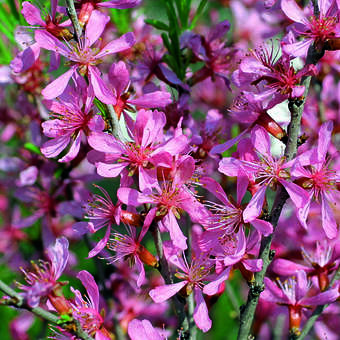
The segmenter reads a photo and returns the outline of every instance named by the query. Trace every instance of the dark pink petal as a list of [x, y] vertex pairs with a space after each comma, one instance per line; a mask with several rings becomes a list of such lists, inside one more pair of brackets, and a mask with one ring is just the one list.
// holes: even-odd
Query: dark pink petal
[[98, 68], [94, 66], [89, 66], [88, 69], [89, 82], [91, 83], [95, 96], [101, 101], [106, 104], [110, 104], [115, 105], [116, 103], [116, 99], [112, 92], [107, 86], [101, 78], [100, 76], [100, 72]]
[[130, 78], [128, 68], [127, 70], [126, 64], [122, 61], [117, 62], [119, 63], [113, 63], [110, 68], [108, 75], [110, 85], [114, 88], [116, 92], [116, 96], [120, 96], [127, 88], [128, 87]]
[[119, 38], [114, 40], [109, 43], [96, 55], [96, 59], [99, 59], [107, 55], [116, 53], [124, 51], [132, 47], [135, 43], [135, 37], [133, 33], [132, 32], [128, 32]]
[[302, 226], [307, 230], [307, 223], [306, 223], [308, 216], [313, 195], [313, 191], [310, 191], [309, 194], [309, 198], [303, 207], [299, 209], [297, 209], [297, 217]]
[[145, 94], [142, 96], [136, 99], [129, 100], [128, 102], [133, 105], [144, 108], [164, 108], [164, 107], [172, 102], [171, 95], [169, 92], [161, 91], [156, 91], [154, 92]]
[[92, 305], [91, 307], [97, 311], [99, 311], [99, 290], [97, 285], [93, 277], [90, 273], [85, 270], [83, 270], [78, 273], [77, 278], [81, 281], [87, 292], [87, 294], [90, 300]]
[[174, 284], [159, 286], [153, 289], [149, 292], [150, 297], [152, 298], [154, 302], [159, 303], [163, 302], [167, 300], [173, 296], [183, 288], [187, 283], [186, 281], [182, 281]]
[[318, 147], [317, 146], [318, 161], [321, 162], [325, 161], [326, 156], [329, 149], [333, 127], [333, 123], [332, 121], [328, 121], [328, 122], [323, 123], [321, 127], [319, 132]]
[[31, 2], [26, 1], [22, 3], [22, 7], [23, 7], [21, 12], [26, 20], [30, 25], [36, 25], [44, 27], [46, 26], [46, 23], [41, 19], [41, 15], [40, 10], [30, 3]]
[[255, 218], [257, 219], [255, 219], [249, 222], [254, 226], [254, 228], [257, 230], [263, 235], [265, 236], [269, 236], [272, 232], [273, 234], [273, 227], [271, 223], [270, 222], [259, 219]]
[[265, 290], [261, 293], [261, 297], [263, 300], [275, 303], [286, 303], [291, 304], [291, 301], [289, 301], [285, 294], [283, 294], [282, 290], [273, 282], [268, 278], [266, 276], [264, 279], [265, 286]]
[[315, 296], [307, 298], [302, 298], [299, 302], [300, 305], [307, 306], [312, 306], [328, 304], [334, 302], [339, 296], [339, 294], [338, 289], [330, 289]]
[[65, 45], [51, 34], [46, 31], [41, 30], [37, 30], [36, 32], [35, 30], [35, 39], [39, 46], [42, 48], [53, 51], [66, 57], [67, 58], [69, 57], [70, 51]]
[[327, 197], [325, 193], [321, 193], [321, 198], [322, 226], [328, 238], [332, 239], [336, 237], [338, 232], [337, 229], [337, 223], [334, 216], [333, 212], [328, 202], [328, 201]]
[[145, 273], [144, 266], [140, 259], [137, 257], [135, 257], [135, 261], [136, 261], [135, 265], [137, 269], [138, 274], [139, 273], [137, 281], [137, 287], [141, 287], [142, 285], [145, 281]]
[[141, 167], [139, 167], [139, 188], [141, 191], [150, 190], [151, 188], [155, 188], [159, 186], [157, 178], [157, 169], [148, 169]]
[[241, 161], [237, 159], [232, 157], [227, 157], [229, 158], [224, 158], [220, 161], [218, 171], [228, 176], [235, 177], [239, 174], [240, 168], [242, 171], [242, 163]]
[[[147, 146], [157, 141], [158, 141], [160, 136], [163, 136], [163, 129], [166, 123], [166, 118], [164, 113], [163, 112], [155, 111], [149, 111], [141, 110], [138, 112], [144, 111], [148, 116], [147, 120], [145, 123], [143, 131], [142, 136], [141, 146]], [[136, 122], [136, 126], [138, 126], [138, 119], [140, 114], [138, 114]]]
[[224, 191], [220, 184], [215, 180], [213, 178], [207, 177], [202, 177], [200, 180], [201, 185], [215, 196], [223, 203], [227, 206], [233, 208], [235, 207], [230, 203], [230, 202], [227, 197], [227, 196]]
[[95, 256], [102, 251], [105, 247], [109, 239], [111, 231], [111, 225], [109, 225], [104, 236], [104, 238], [99, 241], [95, 247], [89, 253], [87, 258], [91, 258]]
[[307, 267], [303, 265], [284, 259], [276, 259], [272, 265], [272, 268], [274, 272], [280, 275], [289, 276], [293, 275], [299, 270], [303, 270], [307, 272], [312, 270]]
[[141, 231], [138, 237], [138, 242], [142, 242], [141, 241], [149, 229], [150, 226], [153, 220], [156, 215], [157, 207], [154, 207], [148, 212], [144, 220], [143, 226]]
[[182, 156], [179, 161], [174, 176], [173, 182], [173, 186], [177, 186], [179, 187], [186, 182], [191, 179], [194, 173], [195, 169], [195, 161], [191, 156], [187, 155], [188, 156]]
[[205, 286], [203, 289], [203, 293], [211, 296], [217, 294], [222, 283], [228, 279], [230, 271], [232, 267], [228, 267], [218, 275], [216, 279], [206, 285]]
[[111, 135], [103, 132], [100, 132], [92, 131], [88, 137], [88, 142], [91, 147], [96, 150], [101, 152], [117, 154], [117, 156], [122, 154], [125, 150], [124, 146], [121, 142], [117, 140]]
[[109, 16], [97, 10], [93, 10], [91, 14], [90, 18], [86, 26], [85, 35], [85, 46], [89, 47], [97, 41], [103, 32], [107, 23], [108, 23], [110, 19]]
[[65, 156], [58, 160], [58, 162], [68, 162], [72, 160], [78, 155], [80, 148], [81, 141], [83, 133], [82, 131], [79, 131], [75, 139], [72, 143], [68, 153]]
[[252, 272], [258, 272], [262, 269], [262, 265], [263, 263], [262, 259], [246, 259], [242, 261], [243, 266], [248, 270]]
[[11, 68], [15, 73], [19, 73], [27, 71], [36, 61], [39, 57], [40, 53], [40, 46], [36, 43], [34, 43], [16, 55], [16, 57], [12, 60], [10, 64]]
[[256, 149], [257, 150], [262, 154], [265, 155], [271, 155], [270, 148], [270, 138], [268, 133], [265, 129], [258, 125], [257, 125], [252, 129], [251, 134], [251, 139], [252, 143]]
[[298, 86], [293, 86], [292, 89], [291, 97], [294, 98], [298, 98], [302, 96], [303, 96], [305, 89], [305, 87], [304, 86], [296, 85]]
[[290, 197], [293, 202], [298, 209], [303, 208], [307, 203], [309, 199], [309, 195], [308, 192], [303, 189], [299, 186], [294, 183], [281, 179], [279, 179], [279, 182], [284, 186]]
[[164, 151], [169, 153], [172, 155], [177, 155], [182, 153], [188, 146], [188, 138], [184, 135], [180, 135], [170, 139], [159, 147], [157, 149], [158, 152]]
[[70, 135], [66, 135], [64, 136], [58, 137], [54, 139], [50, 140], [43, 144], [42, 148], [41, 146], [41, 151], [44, 156], [48, 158], [52, 158], [57, 156], [58, 155], [68, 146], [70, 139]]
[[[94, 232], [94, 227], [92, 223], [90, 222], [77, 222], [72, 226], [73, 231], [79, 235], [83, 235], [87, 233], [91, 230], [93, 230], [90, 232]], [[91, 225], [91, 227], [88, 226]]]
[[287, 17], [296, 22], [300, 23], [304, 25], [308, 25], [309, 23], [308, 18], [307, 20], [306, 16], [303, 11], [297, 4], [295, 0], [282, 0], [281, 3], [281, 7], [282, 11], [286, 14]]
[[313, 43], [313, 39], [304, 39], [295, 43], [290, 44], [286, 44], [282, 46], [283, 51], [287, 54], [290, 55], [297, 57], [303, 57], [307, 55], [309, 47]]
[[121, 174], [122, 171], [127, 167], [129, 163], [125, 162], [112, 164], [108, 164], [100, 162], [96, 164], [97, 170], [97, 172], [100, 176], [105, 177], [111, 178], [112, 177], [116, 177]]
[[47, 255], [51, 262], [53, 270], [54, 275], [54, 279], [58, 279], [61, 275], [65, 268], [68, 262], [69, 255], [69, 251], [68, 250], [69, 244], [68, 240], [64, 237], [63, 237], [56, 239], [55, 245], [48, 248], [47, 251]]
[[248, 134], [249, 129], [247, 129], [242, 132], [236, 137], [222, 144], [216, 145], [210, 150], [210, 154], [214, 154], [221, 153], [227, 150], [237, 143], [247, 132]]
[[266, 185], [262, 185], [251, 199], [243, 213], [243, 217], [245, 222], [250, 222], [256, 219], [261, 213], [265, 197], [266, 190], [267, 186]]
[[203, 332], [207, 332], [211, 327], [212, 326], [212, 322], [210, 318], [209, 319], [208, 309], [201, 290], [198, 288], [194, 288], [194, 295], [196, 304], [193, 315], [194, 320], [198, 328], [202, 330]]
[[145, 203], [151, 203], [154, 201], [147, 195], [145, 195], [141, 193], [134, 189], [126, 188], [119, 188], [117, 192], [117, 195], [120, 201], [125, 204], [135, 206], [141, 205]]
[[163, 223], [164, 225], [168, 230], [170, 234], [170, 237], [173, 242], [175, 246], [182, 250], [183, 250], [187, 249], [187, 245], [186, 240], [187, 240], [179, 226], [176, 218], [172, 211], [170, 210], [167, 215], [163, 218]]
[[100, 115], [95, 115], [95, 116], [91, 118], [88, 124], [88, 128], [92, 131], [96, 131], [101, 132], [105, 129], [105, 123], [103, 119]]
[[70, 79], [76, 70], [77, 66], [73, 66], [66, 72], [60, 76], [44, 88], [41, 92], [45, 99], [53, 99], [59, 96], [63, 93], [67, 86]]

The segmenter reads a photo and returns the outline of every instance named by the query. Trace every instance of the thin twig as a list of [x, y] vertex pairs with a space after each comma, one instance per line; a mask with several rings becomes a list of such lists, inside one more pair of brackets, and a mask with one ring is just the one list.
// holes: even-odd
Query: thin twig
[[74, 37], [77, 42], [79, 42], [82, 34], [82, 29], [80, 25], [76, 11], [73, 0], [66, 0], [67, 10], [69, 16], [73, 26], [74, 30]]

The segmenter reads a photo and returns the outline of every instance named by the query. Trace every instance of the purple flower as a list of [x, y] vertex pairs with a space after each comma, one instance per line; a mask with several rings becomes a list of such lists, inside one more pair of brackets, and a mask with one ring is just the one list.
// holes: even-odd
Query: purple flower
[[131, 340], [167, 340], [167, 336], [164, 334], [159, 330], [153, 327], [149, 320], [143, 319], [145, 320], [143, 320], [134, 319], [129, 322], [128, 329], [128, 335], [130, 336]]
[[68, 153], [59, 160], [59, 162], [68, 162], [72, 160], [78, 155], [82, 139], [88, 136], [91, 131], [103, 131], [106, 126], [101, 116], [93, 113], [93, 102], [94, 96], [90, 88], [86, 87], [83, 80], [79, 76], [76, 86], [76, 90], [68, 86], [65, 92], [60, 96], [58, 100], [52, 101], [45, 101], [45, 104], [52, 113], [51, 119], [42, 123], [43, 131], [46, 136], [54, 138], [44, 143], [40, 151], [48, 158], [52, 158], [58, 155], [71, 143]]
[[321, 202], [322, 226], [328, 238], [335, 238], [337, 234], [337, 224], [331, 206], [332, 204], [336, 205], [337, 200], [336, 197], [337, 189], [336, 185], [340, 182], [340, 176], [337, 171], [330, 169], [331, 158], [327, 158], [327, 154], [331, 141], [331, 137], [333, 128], [333, 124], [330, 120], [322, 125], [319, 132], [318, 147], [307, 151], [300, 155], [296, 158], [292, 167], [291, 174], [294, 178], [298, 178], [302, 185], [308, 192], [308, 196], [305, 205], [299, 209], [297, 215], [302, 225], [307, 228], [306, 222], [313, 197], [317, 201]]
[[81, 75], [87, 75], [96, 97], [104, 103], [111, 103], [115, 100], [107, 86], [100, 77], [100, 72], [96, 65], [101, 63], [103, 57], [129, 49], [135, 43], [135, 39], [133, 33], [129, 32], [117, 39], [110, 42], [101, 48], [92, 46], [100, 39], [105, 27], [109, 20], [108, 16], [96, 10], [91, 17], [86, 27], [85, 34], [79, 43], [75, 44], [71, 42], [67, 44], [62, 43], [51, 34], [40, 30], [35, 33], [35, 38], [40, 47], [50, 50], [62, 55], [72, 62], [70, 69], [47, 86], [42, 92], [43, 96], [47, 99], [51, 99], [55, 98], [63, 93], [70, 79], [75, 73], [77, 69]]
[[163, 131], [166, 121], [164, 113], [159, 111], [139, 110], [137, 116], [136, 121], [132, 127], [131, 136], [131, 141], [125, 143], [106, 133], [92, 133], [89, 137], [89, 144], [97, 151], [102, 153], [90, 152], [88, 159], [96, 164], [98, 174], [104, 177], [116, 177], [128, 167], [129, 175], [138, 174], [139, 182], [139, 186], [141, 190], [153, 187], [157, 184], [157, 171], [156, 166], [170, 167], [169, 163], [172, 163], [172, 156], [180, 154], [183, 150], [187, 148], [188, 142], [187, 137], [183, 135], [176, 136], [165, 141], [165, 137]]
[[[276, 159], [271, 155], [270, 148], [270, 141], [268, 133], [262, 127], [256, 126], [251, 133], [251, 140], [257, 153], [251, 156], [252, 160], [239, 160], [231, 157], [222, 159], [219, 166], [219, 171], [229, 176], [239, 176], [239, 174], [247, 175], [250, 179], [258, 184], [258, 189], [248, 204], [243, 213], [243, 218], [244, 222], [254, 221], [261, 213], [265, 198], [265, 194], [268, 186], [275, 186], [278, 182], [285, 188], [293, 202], [298, 209], [303, 208], [308, 200], [308, 193], [299, 186], [287, 180], [290, 176], [286, 169], [291, 165], [286, 162], [284, 157]], [[251, 154], [248, 149], [247, 153]]]
[[334, 6], [334, 1], [326, 1], [318, 0], [318, 6], [320, 12], [318, 16], [314, 16], [310, 7], [305, 13], [297, 4], [295, 0], [282, 0], [281, 5], [282, 11], [286, 14], [288, 18], [297, 23], [294, 28], [295, 31], [305, 39], [298, 42], [285, 44], [282, 46], [285, 52], [296, 57], [306, 56], [310, 45], [314, 43], [317, 50], [322, 51], [326, 40], [332, 38], [340, 37], [340, 28], [337, 16], [336, 6]]
[[25, 291], [23, 294], [31, 308], [38, 306], [41, 299], [48, 296], [54, 289], [58, 288], [59, 284], [57, 281], [59, 279], [67, 264], [69, 255], [68, 248], [68, 240], [64, 237], [57, 239], [54, 246], [50, 246], [47, 250], [47, 254], [48, 262], [41, 261], [39, 264], [32, 263], [33, 271], [27, 271], [23, 269], [22, 270], [25, 275], [25, 279], [28, 285], [19, 284], [19, 288]]
[[299, 270], [296, 274], [296, 278], [289, 278], [287, 281], [283, 283], [279, 280], [277, 282], [278, 286], [267, 277], [264, 280], [266, 288], [264, 292], [261, 294], [261, 298], [265, 300], [287, 306], [289, 311], [290, 330], [298, 330], [300, 326], [303, 311], [313, 306], [327, 304], [335, 301], [339, 296], [338, 288], [332, 288], [326, 291], [310, 297], [308, 295], [311, 285], [304, 270]]

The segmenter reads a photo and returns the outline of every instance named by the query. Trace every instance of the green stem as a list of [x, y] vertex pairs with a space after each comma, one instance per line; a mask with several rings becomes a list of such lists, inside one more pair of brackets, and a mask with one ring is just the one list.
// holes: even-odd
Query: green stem
[[73, 0], [66, 0], [67, 10], [71, 21], [74, 28], [74, 32], [75, 40], [79, 42], [82, 34], [82, 29], [79, 22]]

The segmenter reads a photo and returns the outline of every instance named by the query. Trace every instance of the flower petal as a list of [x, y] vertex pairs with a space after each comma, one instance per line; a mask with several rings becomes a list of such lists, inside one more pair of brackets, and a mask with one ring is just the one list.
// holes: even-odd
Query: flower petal
[[149, 292], [150, 297], [152, 298], [154, 302], [159, 303], [163, 302], [167, 300], [173, 296], [183, 288], [187, 283], [186, 281], [182, 281], [174, 284], [159, 286], [153, 289]]

